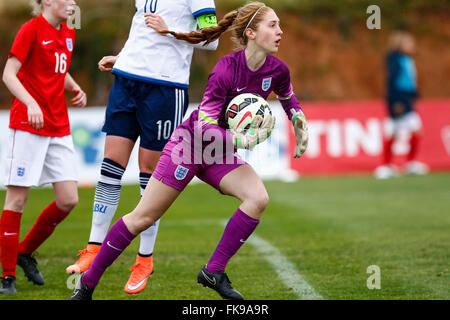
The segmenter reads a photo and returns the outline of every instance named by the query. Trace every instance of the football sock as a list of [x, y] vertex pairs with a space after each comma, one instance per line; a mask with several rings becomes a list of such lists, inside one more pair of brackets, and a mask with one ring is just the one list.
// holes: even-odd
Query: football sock
[[140, 192], [140, 196], [142, 197], [146, 187], [150, 179], [152, 174], [150, 173], [146, 173], [140, 172], [139, 176]]
[[101, 244], [103, 241], [108, 231], [109, 227], [117, 209], [119, 201], [121, 188], [121, 180], [126, 168], [113, 161], [105, 157], [101, 166], [101, 176], [96, 188], [93, 209], [93, 213], [91, 231], [89, 239], [89, 243], [94, 244]]
[[55, 200], [43, 210], [40, 214], [38, 218], [30, 230], [24, 238], [19, 245], [19, 253], [25, 255], [31, 254], [53, 233], [57, 225], [63, 221], [67, 217], [70, 212], [64, 211], [57, 207]]
[[16, 265], [17, 261], [17, 257], [19, 242], [20, 221], [21, 219], [22, 213], [8, 210], [3, 210], [2, 215], [0, 219], [0, 259], [3, 271], [3, 278], [7, 276], [15, 276]]
[[410, 161], [414, 160], [417, 154], [418, 147], [419, 141], [420, 139], [418, 135], [414, 134], [412, 134], [409, 141], [410, 148], [409, 152], [407, 156], [407, 160]]
[[122, 219], [121, 217], [117, 222], [113, 224], [104, 241], [90, 268], [82, 275], [82, 282], [91, 288], [96, 287], [101, 277], [107, 268], [113, 263], [132, 241], [135, 237], [135, 235], [131, 234]]
[[253, 232], [259, 223], [259, 220], [250, 217], [238, 208], [234, 214], [230, 219], [225, 229], [222, 237], [216, 249], [207, 265], [207, 271], [212, 273], [223, 272], [230, 258], [234, 255]]
[[153, 252], [157, 234], [159, 225], [159, 220], [157, 220], [154, 224], [140, 234], [140, 241], [139, 254], [142, 256], [148, 256], [152, 254]]
[[394, 140], [394, 138], [392, 137], [384, 140], [383, 147], [383, 164], [385, 165], [389, 165], [391, 161], [392, 155], [392, 147]]
[[[150, 256], [153, 252], [159, 225], [159, 219], [154, 224], [140, 234], [140, 240], [139, 255], [144, 256]], [[151, 176], [151, 173], [144, 173], [140, 172], [140, 178], [139, 176], [140, 182], [141, 198], [143, 194], [146, 186]]]

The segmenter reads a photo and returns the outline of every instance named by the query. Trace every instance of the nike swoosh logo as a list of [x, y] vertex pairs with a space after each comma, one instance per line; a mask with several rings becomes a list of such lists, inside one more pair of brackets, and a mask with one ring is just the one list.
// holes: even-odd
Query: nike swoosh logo
[[206, 275], [203, 270], [201, 271], [204, 276], [209, 283], [214, 286], [216, 285], [216, 280], [215, 278], [211, 278]]
[[239, 92], [247, 88], [248, 87], [243, 87], [245, 88], [237, 88], [236, 91]]
[[43, 41], [42, 44], [45, 45], [49, 44], [53, 42], [53, 40], [49, 40], [51, 41]]
[[144, 284], [147, 278], [145, 278], [137, 284], [135, 285], [130, 285], [130, 284], [127, 286], [129, 290], [133, 290], [132, 291], [138, 288]]
[[7, 236], [13, 235], [17, 235], [17, 233], [12, 233], [4, 232], [4, 235]]
[[240, 122], [238, 124], [236, 128], [239, 128], [240, 125], [249, 115], [252, 119], [252, 113], [249, 111], [247, 111], [244, 115]]
[[242, 243], [245, 243], [245, 240], [244, 239], [240, 239], [241, 244]]
[[109, 243], [111, 242], [109, 241], [108, 240], [107, 245], [116, 250], [121, 252], [124, 251], [120, 249], [115, 247]]

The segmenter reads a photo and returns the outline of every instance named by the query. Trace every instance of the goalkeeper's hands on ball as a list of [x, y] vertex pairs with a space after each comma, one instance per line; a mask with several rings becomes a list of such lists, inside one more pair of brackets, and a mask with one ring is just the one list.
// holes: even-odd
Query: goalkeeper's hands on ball
[[256, 145], [265, 141], [270, 135], [275, 125], [276, 118], [270, 114], [267, 114], [263, 119], [261, 115], [257, 115], [252, 122], [249, 129], [244, 133], [234, 133], [234, 144], [237, 148], [242, 149], [252, 150]]
[[291, 119], [293, 124], [296, 140], [296, 145], [294, 151], [294, 158], [300, 158], [307, 149], [308, 141], [308, 130], [306, 118], [304, 114], [301, 110], [297, 111], [293, 108], [291, 109], [292, 119]]

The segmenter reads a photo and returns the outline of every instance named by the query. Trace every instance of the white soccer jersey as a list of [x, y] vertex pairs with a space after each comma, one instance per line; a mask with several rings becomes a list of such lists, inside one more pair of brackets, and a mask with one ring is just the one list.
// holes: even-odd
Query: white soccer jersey
[[213, 0], [135, 0], [136, 12], [133, 19], [129, 37], [114, 66], [113, 73], [121, 75], [128, 78], [160, 84], [187, 88], [189, 83], [190, 68], [194, 47], [186, 42], [177, 40], [170, 36], [163, 36], [146, 26], [144, 14], [150, 12], [161, 16], [172, 31], [181, 32], [188, 32], [196, 30], [196, 17], [206, 14], [215, 13], [215, 5]]

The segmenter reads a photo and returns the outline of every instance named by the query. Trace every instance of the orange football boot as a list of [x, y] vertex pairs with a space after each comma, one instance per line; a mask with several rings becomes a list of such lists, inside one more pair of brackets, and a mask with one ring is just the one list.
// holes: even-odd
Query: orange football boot
[[66, 272], [69, 273], [82, 273], [88, 270], [98, 252], [99, 252], [101, 245], [92, 244], [88, 244], [86, 249], [80, 250], [79, 251], [78, 256], [80, 256], [76, 263], [66, 268]]
[[129, 279], [124, 288], [125, 292], [129, 294], [136, 294], [140, 292], [145, 289], [149, 277], [153, 272], [153, 256], [147, 257], [142, 257], [137, 254], [136, 262], [130, 269], [132, 272]]

